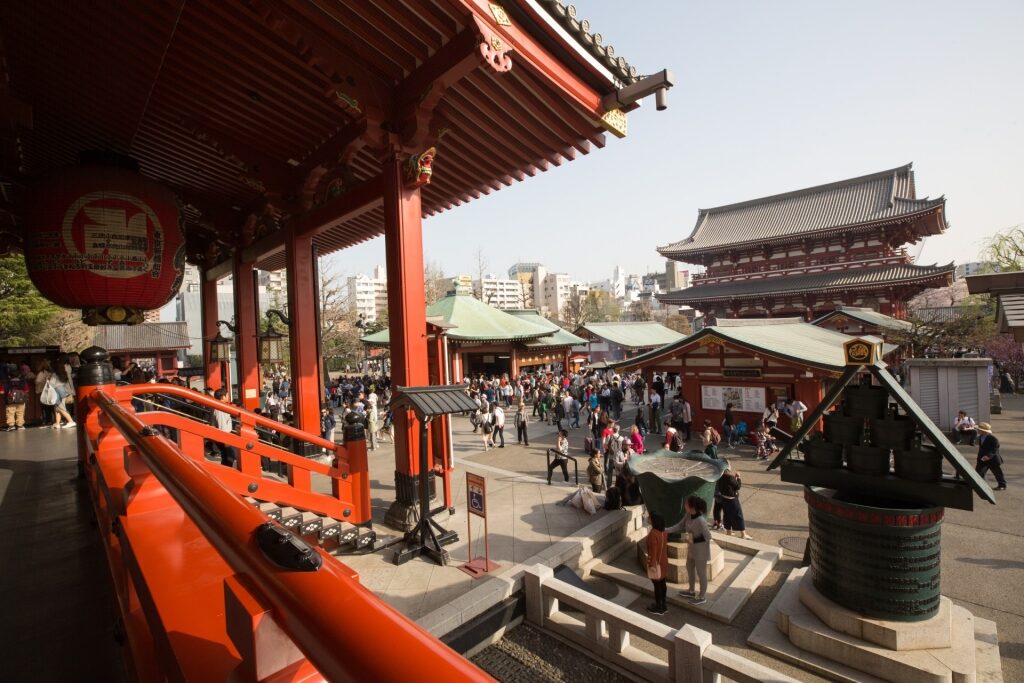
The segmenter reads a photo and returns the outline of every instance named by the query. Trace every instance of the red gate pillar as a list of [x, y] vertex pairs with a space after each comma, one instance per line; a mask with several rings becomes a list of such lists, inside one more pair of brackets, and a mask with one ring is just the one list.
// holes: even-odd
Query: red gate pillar
[[205, 272], [201, 272], [200, 281], [201, 321], [202, 350], [203, 356], [205, 386], [214, 390], [219, 389], [223, 384], [221, 363], [210, 358], [210, 340], [216, 336], [219, 330], [217, 323], [219, 314], [218, 307], [217, 282], [207, 279]]
[[[405, 187], [401, 157], [395, 156], [384, 162], [383, 174], [385, 179], [384, 206], [386, 263], [391, 362], [391, 380], [393, 386], [422, 386], [428, 384], [428, 368], [422, 238], [421, 195], [419, 189]], [[389, 508], [385, 520], [388, 525], [404, 531], [411, 530], [417, 519], [417, 485], [419, 449], [418, 426], [414, 414], [406, 410], [394, 414], [396, 469], [395, 473], [396, 499]]]
[[258, 319], [256, 273], [252, 263], [244, 263], [236, 256], [233, 273], [235, 322], [236, 329], [235, 338], [236, 361], [238, 366], [238, 380], [240, 397], [244, 408], [251, 410], [259, 407], [260, 398], [259, 371], [257, 355], [257, 341]]
[[293, 411], [296, 427], [307, 432], [320, 435], [320, 406], [323, 387], [320, 376], [320, 365], [317, 344], [318, 338], [315, 289], [312, 236], [296, 236], [293, 229], [289, 228], [286, 239], [287, 278], [291, 375], [291, 390], [293, 398]]

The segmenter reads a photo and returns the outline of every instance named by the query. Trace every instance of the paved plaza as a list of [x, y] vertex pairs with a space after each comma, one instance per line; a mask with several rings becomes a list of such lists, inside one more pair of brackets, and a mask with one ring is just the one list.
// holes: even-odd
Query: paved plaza
[[[39, 662], [39, 644], [53, 641], [36, 637], [60, 623], [55, 640], [74, 639], [76, 656], [95, 671], [116, 663], [118, 649], [113, 644], [112, 610], [95, 599], [87, 607], [81, 599], [101, 593], [78, 591], [73, 584], [80, 576], [90, 583], [105, 582], [100, 545], [89, 541], [94, 531], [74, 476], [74, 430], [33, 429], [0, 435], [0, 546], [5, 558], [21, 557], [23, 561], [0, 563], [0, 585], [7, 587], [17, 619], [4, 619], [0, 636], [20, 655], [0, 661], [0, 673], [28, 672]], [[453, 488], [457, 513], [437, 516], [442, 525], [459, 532], [459, 541], [447, 547], [453, 562], [446, 568], [420, 558], [399, 567], [390, 564], [388, 552], [344, 558], [360, 573], [363, 584], [410, 617], [422, 618], [480, 584], [456, 567], [468, 559], [464, 506], [466, 470], [487, 476], [491, 560], [500, 563], [496, 575], [532, 557], [607, 513], [600, 510], [595, 516], [557, 503], [574, 489], [556, 477], [554, 485], [547, 486], [544, 451], [554, 443], [554, 427], [531, 421], [529, 449], [506, 437], [506, 448], [483, 452], [481, 437], [473, 433], [466, 417], [452, 420], [457, 470]], [[1024, 397], [1004, 398], [1004, 413], [993, 417], [994, 429], [1002, 441], [1010, 490], [999, 493], [999, 506], [978, 502], [975, 512], [947, 510], [943, 531], [943, 593], [978, 616], [997, 622], [1005, 681], [1024, 680], [1024, 593], [1017, 588], [1024, 584], [1021, 471], [1024, 461]], [[775, 662], [746, 644], [746, 638], [790, 572], [799, 565], [807, 533], [806, 509], [799, 486], [781, 483], [777, 472], [765, 472], [763, 462], [753, 460], [749, 446], [723, 451], [743, 477], [741, 496], [750, 533], [760, 542], [782, 545], [784, 556], [733, 623], [727, 625], [676, 607], [659, 620], [676, 628], [687, 622], [713, 633], [715, 643], [802, 679], [817, 680], [811, 675]], [[393, 496], [393, 450], [389, 443], [370, 455], [375, 520], [380, 523]], [[573, 455], [581, 455], [585, 429], [569, 430]], [[483, 523], [473, 520], [474, 556], [482, 555]], [[634, 610], [642, 610], [649, 597], [620, 594]], [[616, 600], [615, 589], [596, 579], [595, 590]], [[625, 410], [622, 424], [632, 424], [632, 409]], [[658, 435], [649, 436], [648, 447], [657, 447]], [[28, 558], [18, 548], [33, 548]], [[382, 534], [395, 534], [378, 525]]]

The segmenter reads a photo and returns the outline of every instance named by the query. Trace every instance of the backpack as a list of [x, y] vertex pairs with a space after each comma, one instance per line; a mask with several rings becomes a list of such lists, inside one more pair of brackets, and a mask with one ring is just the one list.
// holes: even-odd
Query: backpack
[[6, 403], [9, 405], [21, 405], [26, 403], [26, 398], [25, 391], [21, 388], [17, 388], [11, 387], [6, 394]]
[[672, 441], [669, 445], [669, 450], [676, 452], [683, 452], [683, 441], [678, 430], [673, 435]]
[[717, 430], [712, 427], [710, 428], [711, 436], [711, 444], [715, 445], [719, 444], [721, 440], [721, 436]]

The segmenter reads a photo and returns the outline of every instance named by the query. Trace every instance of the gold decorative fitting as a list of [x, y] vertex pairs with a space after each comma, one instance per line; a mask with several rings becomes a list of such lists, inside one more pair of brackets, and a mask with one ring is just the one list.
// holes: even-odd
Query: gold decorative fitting
[[492, 36], [490, 39], [490, 43], [494, 50], [499, 51], [503, 49], [503, 44], [501, 40], [498, 36]]
[[500, 5], [493, 3], [489, 3], [489, 8], [497, 24], [504, 26], [511, 26], [511, 22], [504, 8]]
[[601, 117], [600, 122], [603, 127], [617, 137], [622, 138], [626, 137], [628, 130], [628, 119], [627, 114], [619, 109], [613, 109], [608, 111]]
[[710, 335], [699, 340], [698, 346], [702, 347], [711, 345], [715, 345], [724, 347], [726, 344], [725, 340], [719, 337], [712, 335]]

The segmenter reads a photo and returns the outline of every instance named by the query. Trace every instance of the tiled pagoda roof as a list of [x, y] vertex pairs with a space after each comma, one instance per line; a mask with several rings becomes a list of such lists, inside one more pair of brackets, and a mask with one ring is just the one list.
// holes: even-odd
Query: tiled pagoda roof
[[662, 255], [680, 260], [707, 252], [752, 245], [756, 243], [786, 241], [830, 231], [848, 230], [856, 226], [892, 222], [944, 207], [945, 199], [917, 199], [912, 164], [901, 167], [851, 179], [699, 211], [695, 228], [688, 238], [657, 249]]
[[855, 289], [874, 288], [884, 285], [892, 285], [939, 278], [951, 278], [955, 269], [954, 264], [942, 265], [920, 266], [908, 264], [895, 264], [881, 267], [839, 270], [799, 275], [783, 275], [744, 279], [704, 285], [696, 285], [689, 288], [677, 290], [658, 296], [662, 302], [676, 304], [713, 300], [741, 299], [757, 296]]

